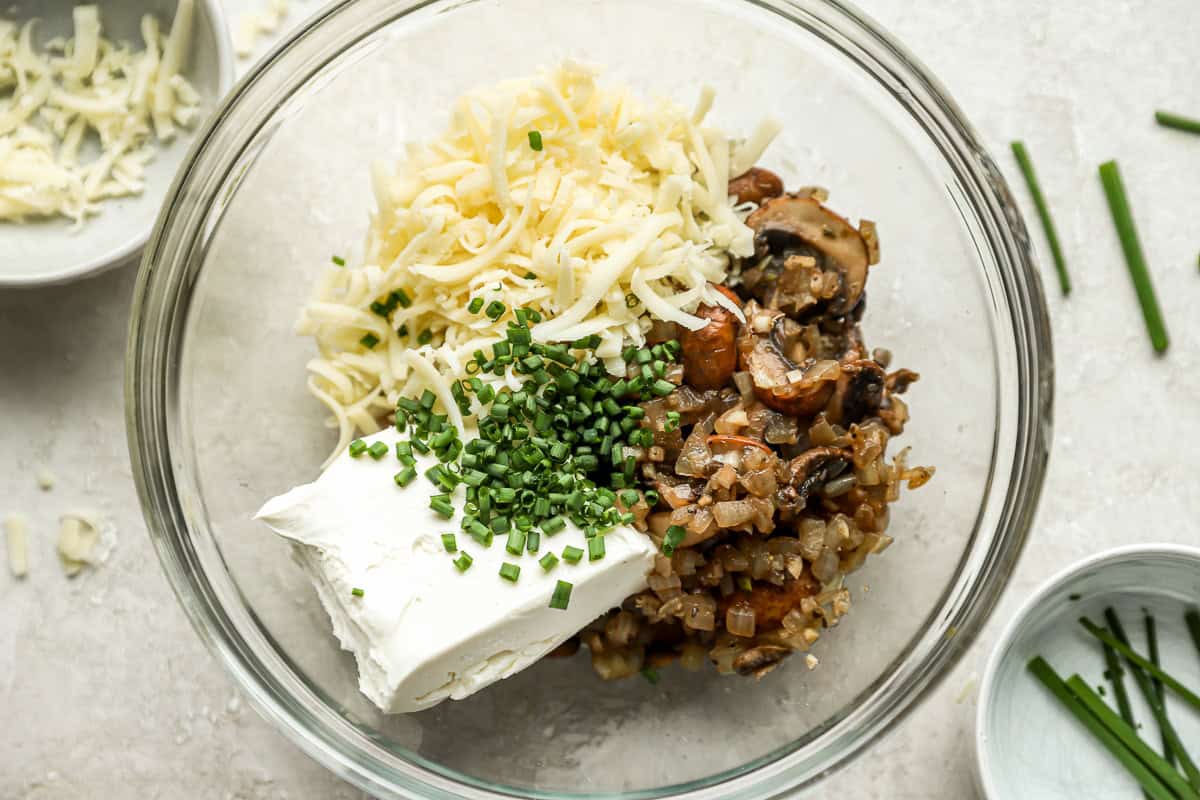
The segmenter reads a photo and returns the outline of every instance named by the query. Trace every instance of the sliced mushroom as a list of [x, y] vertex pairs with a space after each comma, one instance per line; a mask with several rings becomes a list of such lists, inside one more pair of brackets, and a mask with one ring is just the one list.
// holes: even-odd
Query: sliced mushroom
[[841, 374], [835, 391], [826, 410], [830, 422], [845, 427], [875, 415], [881, 407], [884, 395], [886, 376], [882, 368], [874, 360], [864, 359], [856, 359], [841, 363]]
[[856, 307], [863, 294], [872, 252], [861, 233], [844, 218], [825, 207], [813, 197], [782, 196], [767, 201], [746, 219], [746, 224], [755, 231], [756, 255], [760, 258], [795, 251], [798, 244], [805, 246], [822, 257], [824, 271], [835, 270], [839, 277], [839, 287], [834, 297], [827, 302], [826, 310], [833, 315], [846, 314]]
[[[708, 320], [708, 325], [697, 330], [683, 330], [680, 335], [681, 352], [686, 383], [699, 390], [719, 389], [729, 382], [737, 365], [737, 352], [735, 345], [738, 329], [737, 317], [727, 308], [719, 305], [701, 305], [696, 312], [696, 316]], [[735, 293], [726, 287], [716, 284], [712, 287], [740, 306], [741, 302]]]
[[746, 602], [754, 611], [757, 631], [762, 632], [773, 630], [781, 626], [784, 617], [794, 608], [799, 607], [802, 601], [816, 595], [820, 587], [810, 572], [804, 572], [799, 578], [785, 581], [781, 587], [763, 582], [755, 582], [750, 592], [739, 590], [721, 600], [718, 606], [719, 618], [723, 619], [731, 606], [740, 602]]
[[[755, 395], [763, 404], [776, 411], [795, 417], [811, 416], [825, 407], [833, 393], [840, 371], [836, 361], [807, 359], [801, 364], [796, 363], [786, 353], [797, 354], [796, 341], [776, 333], [796, 324], [777, 312], [762, 312], [752, 300], [746, 307], [746, 315], [749, 323], [738, 342], [741, 369], [749, 374], [753, 382]], [[754, 334], [755, 320], [761, 313], [772, 317], [769, 325], [770, 335]]]
[[738, 204], [749, 202], [761, 204], [764, 200], [777, 197], [783, 194], [783, 182], [775, 173], [765, 169], [755, 167], [729, 181], [728, 193], [735, 198]]
[[792, 651], [787, 648], [777, 645], [760, 645], [743, 652], [733, 659], [733, 669], [739, 674], [745, 676], [752, 675], [760, 679], [778, 666]]
[[812, 495], [828, 481], [838, 476], [851, 463], [852, 455], [851, 451], [833, 447], [815, 447], [806, 451], [792, 460], [787, 467], [789, 483], [785, 490], [784, 505], [795, 511], [803, 509]]

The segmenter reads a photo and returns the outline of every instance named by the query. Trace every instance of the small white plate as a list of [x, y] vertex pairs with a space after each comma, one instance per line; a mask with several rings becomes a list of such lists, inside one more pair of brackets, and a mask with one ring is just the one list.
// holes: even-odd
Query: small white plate
[[[1077, 672], [1114, 706], [1101, 645], [1077, 623], [1082, 615], [1103, 626], [1105, 607], [1114, 607], [1135, 650], [1147, 653], [1143, 608], [1154, 615], [1163, 668], [1187, 686], [1200, 686], [1200, 658], [1183, 622], [1184, 609], [1200, 601], [1200, 549], [1169, 545], [1139, 545], [1110, 550], [1087, 559], [1055, 575], [1029, 598], [1005, 630], [987, 665], [980, 694], [976, 730], [976, 772], [981, 794], [989, 800], [1132, 800], [1141, 796], [1137, 782], [1025, 668], [1033, 656], [1042, 655], [1063, 679]], [[1125, 681], [1141, 736], [1158, 751], [1162, 747], [1157, 727], [1132, 677], [1126, 672]], [[1200, 714], [1174, 699], [1168, 689], [1168, 712], [1183, 742], [1200, 743]]]
[[[137, 255], [151, 233], [163, 199], [197, 129], [192, 128], [165, 147], [155, 146], [155, 157], [147, 166], [143, 194], [104, 202], [98, 215], [90, 217], [78, 231], [71, 220], [57, 218], [23, 223], [0, 222], [0, 287], [25, 287], [66, 282], [112, 267]], [[233, 82], [234, 68], [229, 33], [219, 0], [196, 0], [191, 47], [185, 75], [201, 94], [205, 115], [213, 110]], [[174, 16], [177, 0], [97, 0], [104, 36], [115, 41], [128, 41], [141, 48], [140, 20], [145, 13], [156, 13], [165, 32]], [[0, 17], [20, 23], [36, 16], [35, 42], [39, 45], [53, 36], [72, 36], [72, 10], [78, 0], [11, 0], [0, 5]]]

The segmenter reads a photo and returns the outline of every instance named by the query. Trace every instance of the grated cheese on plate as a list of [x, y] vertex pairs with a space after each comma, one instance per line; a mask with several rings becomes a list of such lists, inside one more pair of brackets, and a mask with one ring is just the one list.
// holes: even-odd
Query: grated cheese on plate
[[27, 521], [21, 514], [9, 514], [5, 520], [5, 529], [8, 558], [10, 571], [15, 578], [24, 578], [28, 573]]
[[[544, 318], [532, 331], [539, 341], [568, 341], [595, 334], [602, 339], [596, 353], [614, 375], [625, 371], [621, 351], [629, 344], [641, 345], [654, 317], [694, 330], [706, 323], [691, 313], [702, 303], [720, 303], [723, 298], [709, 286], [726, 278], [730, 257], [753, 253], [753, 235], [726, 193], [732, 168], [755, 162], [779, 128], [769, 120], [742, 143], [702, 123], [713, 101], [712, 89], [703, 89], [694, 112], [666, 99], [645, 102], [624, 86], [603, 84], [591, 67], [568, 61], [556, 69], [467, 94], [455, 102], [447, 130], [426, 144], [410, 144], [402, 162], [372, 166], [375, 202], [361, 262], [346, 266], [339, 258], [322, 276], [298, 323], [298, 332], [315, 337], [321, 355], [308, 363], [310, 391], [332, 411], [340, 452], [357, 432], [373, 433], [398, 399], [432, 389], [451, 414], [450, 383], [464, 377], [473, 352], [501, 339], [516, 307], [534, 309]], [[468, 310], [472, 300], [506, 306], [498, 319]]]
[[[101, 200], [141, 193], [144, 187], [144, 170], [153, 153], [148, 144], [152, 136], [162, 143], [173, 139], [179, 127], [189, 128], [199, 116], [199, 95], [179, 72], [186, 62], [195, 0], [179, 0], [171, 30], [164, 37], [154, 16], [144, 15], [140, 26], [145, 49], [135, 52], [126, 44], [116, 44], [103, 37], [98, 8], [90, 4], [73, 9], [74, 36], [71, 40], [51, 39], [40, 52], [32, 44], [37, 20], [20, 25], [0, 19], [0, 222], [62, 215], [81, 223], [87, 216], [98, 213]], [[87, 160], [80, 157], [86, 139], [98, 138], [100, 155]]]

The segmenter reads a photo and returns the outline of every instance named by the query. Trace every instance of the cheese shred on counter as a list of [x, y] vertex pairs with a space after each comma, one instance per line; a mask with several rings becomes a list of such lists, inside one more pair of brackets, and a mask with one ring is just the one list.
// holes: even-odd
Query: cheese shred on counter
[[[375, 202], [361, 263], [347, 265], [335, 258], [300, 317], [299, 332], [316, 338], [321, 355], [309, 363], [309, 388], [331, 411], [340, 434], [337, 453], [359, 432], [374, 433], [399, 396], [416, 396], [429, 387], [450, 411], [450, 383], [464, 377], [473, 352], [500, 339], [516, 308], [535, 309], [543, 319], [532, 331], [539, 341], [563, 341], [599, 335], [597, 354], [612, 373], [623, 372], [622, 349], [641, 342], [655, 317], [695, 330], [705, 322], [692, 314], [701, 302], [721, 302], [708, 284], [725, 279], [731, 257], [751, 256], [754, 238], [727, 195], [731, 168], [754, 163], [779, 127], [769, 120], [741, 144], [702, 122], [714, 98], [704, 89], [693, 111], [666, 100], [643, 101], [624, 87], [599, 83], [595, 69], [569, 62], [557, 69], [462, 96], [453, 107], [448, 129], [425, 145], [410, 145], [403, 162], [373, 166]], [[498, 302], [505, 311], [494, 319], [484, 312]]]

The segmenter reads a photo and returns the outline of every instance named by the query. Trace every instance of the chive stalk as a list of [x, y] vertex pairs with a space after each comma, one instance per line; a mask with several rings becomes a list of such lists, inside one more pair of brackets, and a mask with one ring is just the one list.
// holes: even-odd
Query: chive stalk
[[1195, 608], [1191, 608], [1185, 614], [1185, 623], [1188, 629], [1193, 642], [1199, 655], [1200, 653], [1200, 611]]
[[1099, 173], [1133, 284], [1140, 304], [1153, 347], [1159, 353], [1165, 352], [1169, 343], [1165, 326], [1139, 239], [1116, 161], [1109, 161], [1100, 166]]
[[1014, 140], [1011, 144], [1012, 151], [1027, 184], [1049, 245], [1063, 296], [1070, 295], [1071, 283], [1056, 229], [1044, 197], [1030, 158], [1023, 142]]
[[[1143, 610], [1143, 619], [1146, 635], [1150, 660], [1156, 666], [1161, 667], [1155, 618], [1147, 611]], [[1165, 689], [1161, 681], [1156, 677], [1152, 677], [1151, 681], [1157, 699], [1166, 715], [1166, 708]], [[1161, 735], [1163, 756], [1169, 764], [1175, 765], [1175, 755], [1167, 735], [1163, 732]]]
[[1155, 118], [1157, 122], [1161, 126], [1192, 133], [1200, 134], [1200, 120], [1194, 119], [1169, 112], [1160, 110], [1155, 112]]
[[1175, 796], [1157, 776], [1137, 758], [1126, 744], [1094, 715], [1072, 691], [1045, 660], [1038, 656], [1028, 662], [1027, 668], [1096, 738], [1127, 770], [1150, 796], [1154, 800], [1176, 800]]

